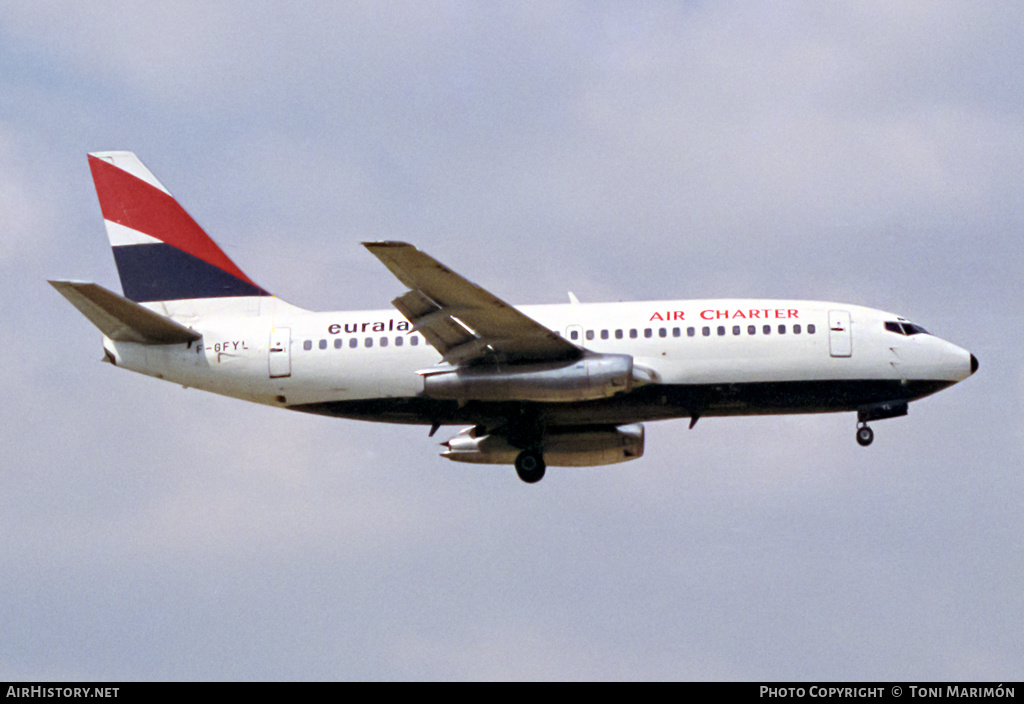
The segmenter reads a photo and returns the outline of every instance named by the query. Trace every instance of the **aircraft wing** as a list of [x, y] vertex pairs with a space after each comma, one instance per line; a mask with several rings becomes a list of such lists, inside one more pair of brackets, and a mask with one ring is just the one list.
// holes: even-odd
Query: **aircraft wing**
[[487, 357], [495, 357], [512, 363], [573, 360], [581, 356], [582, 350], [553, 331], [530, 318], [492, 294], [452, 271], [436, 260], [407, 243], [388, 241], [363, 243], [410, 291], [391, 302], [441, 354], [444, 360], [451, 364], [467, 363]]

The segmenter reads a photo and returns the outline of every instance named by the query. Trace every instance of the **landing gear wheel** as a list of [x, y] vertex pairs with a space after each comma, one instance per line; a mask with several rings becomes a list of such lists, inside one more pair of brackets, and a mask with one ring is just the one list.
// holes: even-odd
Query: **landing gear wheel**
[[856, 437], [858, 444], [864, 447], [869, 446], [873, 440], [873, 431], [866, 425], [862, 425], [858, 427]]
[[546, 467], [540, 452], [529, 450], [524, 450], [515, 458], [515, 468], [518, 475], [521, 480], [527, 483], [533, 484], [541, 480], [544, 476]]

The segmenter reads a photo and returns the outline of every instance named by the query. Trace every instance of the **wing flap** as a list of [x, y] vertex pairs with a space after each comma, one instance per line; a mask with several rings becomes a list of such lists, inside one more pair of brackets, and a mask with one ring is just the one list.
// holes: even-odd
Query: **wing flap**
[[185, 343], [201, 339], [201, 334], [94, 283], [50, 280], [50, 284], [110, 339], [117, 341], [132, 342], [144, 344], [166, 344]]
[[363, 243], [410, 291], [394, 300], [393, 304], [440, 353], [447, 362], [457, 364], [488, 356], [496, 356], [510, 362], [569, 360], [578, 358], [583, 351], [553, 331], [530, 318], [494, 295], [454, 272], [436, 260], [407, 243], [386, 241]]

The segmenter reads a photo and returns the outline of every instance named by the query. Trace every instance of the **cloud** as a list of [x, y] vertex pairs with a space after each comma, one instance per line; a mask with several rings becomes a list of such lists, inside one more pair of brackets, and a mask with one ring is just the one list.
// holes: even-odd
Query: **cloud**
[[23, 261], [23, 257], [46, 240], [46, 235], [53, 230], [53, 222], [45, 217], [45, 199], [32, 182], [31, 171], [27, 164], [29, 157], [21, 149], [22, 145], [9, 124], [0, 123], [0, 161], [6, 166], [0, 172], [0, 230], [3, 234], [4, 247], [0, 257], [0, 266], [11, 267]]

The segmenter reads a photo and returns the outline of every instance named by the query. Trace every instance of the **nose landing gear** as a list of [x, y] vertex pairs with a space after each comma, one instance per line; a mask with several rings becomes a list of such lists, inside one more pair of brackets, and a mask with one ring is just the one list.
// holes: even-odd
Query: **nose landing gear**
[[867, 426], [866, 422], [860, 422], [857, 427], [856, 438], [859, 445], [866, 447], [872, 443], [874, 435], [872, 429]]
[[894, 400], [867, 405], [858, 409], [858, 420], [856, 438], [859, 445], [866, 447], [872, 443], [874, 436], [873, 431], [867, 425], [868, 421], [887, 419], [906, 415], [908, 411], [908, 401], [902, 400]]

